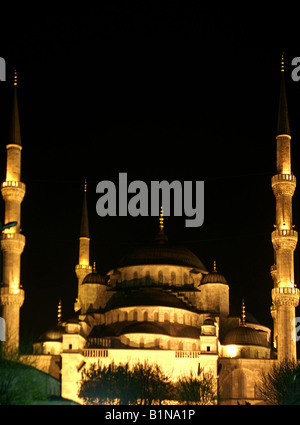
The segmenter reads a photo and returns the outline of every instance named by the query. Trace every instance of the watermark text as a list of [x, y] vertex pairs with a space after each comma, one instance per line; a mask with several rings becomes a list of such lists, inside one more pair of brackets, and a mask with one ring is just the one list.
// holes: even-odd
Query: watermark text
[[142, 216], [159, 216], [160, 210], [162, 204], [164, 216], [171, 216], [171, 199], [173, 199], [173, 216], [186, 216], [185, 223], [186, 227], [200, 227], [204, 221], [204, 181], [188, 181], [180, 182], [178, 179], [171, 182], [165, 180], [161, 181], [150, 181], [150, 189], [144, 181], [138, 180], [133, 181], [128, 184], [127, 173], [119, 173], [119, 183], [117, 189], [114, 182], [107, 180], [102, 181], [97, 184], [96, 193], [101, 195], [96, 204], [96, 210], [98, 215], [102, 217], [109, 216], [127, 216], [128, 214], [133, 217]]

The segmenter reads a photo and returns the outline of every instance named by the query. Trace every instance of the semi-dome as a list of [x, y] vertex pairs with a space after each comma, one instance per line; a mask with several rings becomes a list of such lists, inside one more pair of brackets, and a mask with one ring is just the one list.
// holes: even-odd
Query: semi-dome
[[248, 345], [261, 346], [268, 347], [268, 343], [258, 331], [252, 328], [245, 326], [240, 326], [230, 330], [225, 336], [223, 340], [223, 345]]
[[167, 241], [163, 241], [155, 240], [154, 242], [134, 250], [122, 258], [119, 263], [118, 267], [132, 266], [137, 265], [154, 265], [159, 264], [183, 266], [195, 268], [200, 272], [207, 273], [207, 271], [205, 267], [198, 257], [191, 251], [187, 248], [171, 245]]
[[138, 333], [145, 333], [158, 334], [169, 335], [168, 331], [161, 325], [156, 323], [150, 322], [136, 322], [138, 323], [133, 323], [123, 328], [121, 334]]
[[108, 302], [106, 308], [108, 311], [112, 309], [127, 307], [140, 306], [157, 306], [170, 307], [184, 309], [190, 309], [182, 300], [178, 298], [174, 295], [159, 289], [152, 289], [141, 289], [137, 291], [125, 293], [122, 291], [115, 293]]
[[193, 326], [176, 323], [166, 322], [153, 322], [145, 321], [141, 322], [135, 321], [132, 322], [125, 321], [121, 322], [115, 322], [107, 326], [103, 324], [94, 327], [90, 335], [89, 334], [89, 339], [98, 338], [113, 337], [120, 336], [126, 334], [139, 334], [144, 333], [162, 335], [166, 335], [174, 337], [199, 339], [202, 331], [198, 328]]

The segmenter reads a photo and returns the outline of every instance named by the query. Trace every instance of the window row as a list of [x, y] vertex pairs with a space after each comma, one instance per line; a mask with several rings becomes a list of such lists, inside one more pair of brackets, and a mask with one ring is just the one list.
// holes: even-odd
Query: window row
[[152, 283], [156, 283], [163, 284], [165, 283], [172, 286], [178, 285], [187, 284], [191, 283], [189, 277], [189, 273], [183, 273], [182, 277], [178, 275], [174, 272], [164, 274], [161, 270], [154, 274], [150, 274], [150, 271], [146, 271], [146, 274], [139, 275], [137, 271], [133, 273], [126, 272], [122, 273], [122, 283], [127, 282], [128, 286], [138, 284], [148, 286]]
[[186, 313], [180, 314], [176, 312], [166, 312], [150, 311], [152, 312], [135, 310], [129, 312], [125, 311], [121, 311], [117, 312], [116, 311], [110, 312], [105, 314], [105, 320], [106, 324], [108, 324], [125, 321], [146, 321], [179, 323], [180, 324], [192, 326], [197, 326], [197, 315], [193, 314]]

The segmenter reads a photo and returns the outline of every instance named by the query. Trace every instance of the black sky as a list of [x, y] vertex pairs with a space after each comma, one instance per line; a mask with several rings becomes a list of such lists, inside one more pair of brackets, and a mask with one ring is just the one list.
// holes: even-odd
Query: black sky
[[[286, 81], [292, 140], [293, 173], [300, 176], [298, 141], [300, 137], [299, 115], [300, 84], [291, 80], [291, 60], [300, 53], [294, 46], [293, 22], [280, 11], [237, 10], [204, 8], [194, 1], [184, 6], [179, 2], [153, 3], [150, 8], [144, 3], [137, 6], [104, 2], [99, 10], [76, 16], [58, 16], [42, 15], [32, 18], [7, 15], [1, 33], [0, 55], [7, 60], [7, 83], [1, 83], [0, 169], [1, 179], [5, 178], [6, 145], [12, 97], [12, 69], [17, 66], [19, 105], [23, 148], [22, 155], [22, 179], [27, 185], [26, 196], [22, 205], [22, 228], [27, 242], [22, 258], [22, 283], [25, 290], [25, 303], [21, 310], [22, 332], [32, 331], [37, 334], [56, 323], [58, 298], [62, 297], [63, 319], [71, 317], [78, 282], [74, 270], [78, 260], [78, 240], [82, 202], [83, 180], [87, 177], [91, 243], [91, 261], [96, 261], [100, 272], [107, 272], [126, 251], [154, 237], [158, 224], [157, 218], [99, 218], [96, 214], [96, 184], [103, 179], [117, 181], [119, 172], [128, 172], [128, 180], [205, 180], [205, 217], [203, 226], [195, 229], [184, 228], [184, 219], [171, 218], [165, 219], [165, 229], [171, 241], [188, 246], [210, 270], [214, 261], [228, 280], [232, 305], [238, 308], [244, 296], [247, 309], [263, 323], [271, 326], [270, 308], [272, 281], [268, 270], [273, 263], [273, 250], [270, 237], [275, 217], [275, 201], [270, 184], [271, 176], [276, 173], [275, 138], [280, 78], [280, 56], [284, 49], [286, 60]], [[294, 222], [299, 232], [300, 199], [296, 189], [294, 200]], [[296, 279], [299, 280], [299, 256], [296, 249], [295, 260]]]

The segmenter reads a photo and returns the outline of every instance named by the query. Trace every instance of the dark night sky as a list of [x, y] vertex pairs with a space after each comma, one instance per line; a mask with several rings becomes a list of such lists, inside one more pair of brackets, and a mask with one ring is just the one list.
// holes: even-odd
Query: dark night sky
[[[0, 55], [7, 61], [8, 82], [1, 83], [0, 170], [1, 180], [5, 177], [6, 145], [12, 96], [12, 69], [17, 66], [19, 105], [23, 148], [22, 155], [22, 180], [28, 187], [22, 206], [22, 228], [27, 242], [22, 258], [22, 283], [25, 290], [25, 302], [21, 310], [22, 332], [38, 334], [56, 322], [58, 298], [62, 297], [63, 319], [71, 318], [77, 289], [77, 281], [74, 269], [78, 261], [78, 240], [82, 202], [83, 180], [87, 177], [91, 244], [91, 262], [96, 261], [100, 272], [107, 272], [124, 253], [141, 243], [151, 240], [157, 229], [158, 218], [99, 218], [94, 207], [98, 197], [94, 189], [100, 180], [117, 181], [119, 172], [128, 172], [128, 180], [205, 180], [205, 224], [198, 228], [185, 228], [182, 218], [165, 218], [165, 229], [170, 241], [183, 244], [190, 248], [210, 270], [214, 259], [230, 285], [231, 303], [238, 309], [244, 296], [246, 307], [262, 323], [272, 326], [270, 312], [272, 280], [269, 271], [273, 261], [273, 249], [270, 236], [275, 218], [275, 201], [270, 184], [271, 176], [276, 173], [275, 137], [280, 78], [280, 59], [282, 50], [286, 51], [286, 80], [292, 139], [293, 171], [296, 176], [300, 175], [298, 139], [300, 140], [299, 114], [300, 84], [291, 80], [291, 60], [300, 53], [294, 46], [291, 20], [285, 28], [282, 11], [273, 14], [252, 10], [231, 11], [218, 8], [210, 10], [192, 2], [183, 8], [180, 2], [166, 2], [163, 7], [154, 2], [150, 8], [143, 3], [137, 6], [103, 3], [100, 11], [74, 16], [41, 16], [30, 19], [20, 16], [8, 17], [1, 29]], [[297, 191], [294, 197], [294, 222], [299, 232], [300, 198]], [[296, 249], [295, 258], [296, 281], [299, 280], [299, 255]]]

